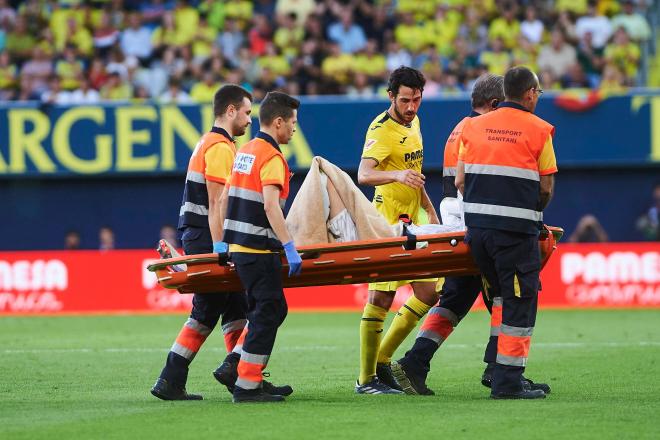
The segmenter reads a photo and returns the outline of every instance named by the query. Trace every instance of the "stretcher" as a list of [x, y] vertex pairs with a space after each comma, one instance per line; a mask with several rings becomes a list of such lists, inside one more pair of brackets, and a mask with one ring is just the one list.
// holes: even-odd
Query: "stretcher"
[[[464, 241], [465, 232], [457, 232], [416, 236], [411, 234], [401, 237], [306, 246], [298, 249], [303, 262], [301, 276], [288, 277], [288, 265], [282, 253], [282, 271], [284, 287], [303, 287], [417, 279], [450, 276], [475, 275], [479, 272], [472, 258], [469, 247]], [[159, 260], [147, 266], [149, 271], [155, 272], [159, 283], [163, 288], [174, 289], [183, 294], [198, 293], [231, 292], [243, 290], [235, 268], [217, 253], [189, 255]], [[546, 227], [539, 236], [542, 268], [551, 256], [564, 231], [560, 227]]]

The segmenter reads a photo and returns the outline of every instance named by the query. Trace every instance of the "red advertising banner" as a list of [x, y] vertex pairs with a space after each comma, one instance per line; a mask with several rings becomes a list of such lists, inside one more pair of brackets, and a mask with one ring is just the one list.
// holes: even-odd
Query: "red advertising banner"
[[[157, 283], [154, 274], [146, 270], [146, 266], [154, 260], [155, 251], [149, 250], [104, 251], [54, 251], [0, 252], [0, 315], [23, 314], [92, 313], [134, 313], [189, 312], [192, 296], [161, 288]], [[543, 290], [540, 296], [540, 307], [660, 307], [660, 244], [654, 243], [616, 244], [561, 244], [542, 273]], [[363, 284], [287, 289], [286, 296], [291, 310], [360, 310], [366, 300], [367, 286]], [[411, 293], [410, 288], [403, 288], [398, 292], [393, 308], [398, 307]]]

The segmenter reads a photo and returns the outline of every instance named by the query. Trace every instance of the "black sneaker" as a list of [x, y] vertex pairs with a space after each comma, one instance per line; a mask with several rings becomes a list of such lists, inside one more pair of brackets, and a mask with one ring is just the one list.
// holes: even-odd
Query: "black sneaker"
[[[541, 390], [546, 394], [550, 394], [551, 390], [550, 385], [543, 383], [536, 383], [531, 380], [526, 378], [522, 375], [522, 382], [523, 390]], [[491, 388], [492, 378], [492, 374], [494, 369], [494, 365], [489, 364], [484, 371], [481, 381], [482, 385]]]
[[213, 372], [213, 376], [222, 384], [226, 387], [229, 392], [233, 394], [235, 383], [238, 377], [237, 369], [240, 358], [240, 354], [232, 352], [228, 354], [224, 360], [217, 369]]
[[522, 391], [513, 393], [491, 393], [491, 398], [494, 399], [542, 399], [546, 397], [546, 394], [541, 390], [523, 390]]
[[[287, 385], [277, 386], [268, 381], [264, 380], [263, 379], [262, 384], [263, 390], [267, 393], [273, 395], [288, 396], [292, 394], [293, 390], [291, 386]], [[271, 375], [267, 372], [263, 372], [263, 377], [268, 377]]]
[[406, 371], [405, 366], [397, 361], [391, 362], [391, 370], [394, 377], [401, 386], [404, 393], [412, 395], [435, 395], [434, 391], [430, 389], [426, 386], [424, 378], [414, 374], [410, 371]]
[[397, 381], [392, 372], [391, 367], [389, 363], [378, 363], [376, 369], [376, 374], [380, 382], [381, 382], [394, 389], [399, 391], [403, 391], [402, 387]]
[[358, 394], [403, 394], [403, 392], [399, 390], [393, 388], [379, 381], [378, 377], [374, 377], [371, 381], [363, 384], [359, 384], [359, 381], [356, 381], [355, 388], [355, 392]]
[[166, 379], [159, 378], [151, 390], [151, 394], [162, 400], [203, 400], [203, 396], [196, 394], [190, 394], [186, 392], [185, 388], [176, 386], [168, 383]]
[[266, 392], [263, 388], [259, 388], [252, 390], [248, 390], [235, 386], [232, 399], [234, 403], [263, 403], [278, 402], [282, 402], [286, 399], [281, 395], [273, 395]]

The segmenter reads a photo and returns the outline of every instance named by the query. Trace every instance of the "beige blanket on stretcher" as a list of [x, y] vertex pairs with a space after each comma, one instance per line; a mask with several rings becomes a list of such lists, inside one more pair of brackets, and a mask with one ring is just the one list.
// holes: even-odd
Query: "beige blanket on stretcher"
[[286, 219], [287, 226], [297, 246], [301, 246], [334, 242], [334, 238], [328, 230], [327, 221], [327, 213], [323, 203], [322, 172], [332, 182], [348, 212], [355, 223], [359, 240], [364, 240], [393, 237], [396, 235], [392, 228], [360, 190], [353, 182], [349, 175], [328, 161], [316, 155], [312, 161], [309, 171], [292, 204]]

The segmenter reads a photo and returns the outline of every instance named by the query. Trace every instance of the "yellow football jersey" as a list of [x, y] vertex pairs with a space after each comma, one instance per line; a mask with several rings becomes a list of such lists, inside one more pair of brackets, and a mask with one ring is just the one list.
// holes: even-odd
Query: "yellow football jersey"
[[[387, 112], [383, 112], [373, 120], [367, 131], [362, 155], [362, 159], [373, 159], [378, 163], [376, 170], [388, 171], [412, 169], [421, 173], [423, 160], [423, 147], [419, 120], [416, 116], [410, 125], [403, 125], [392, 119]], [[397, 223], [400, 214], [408, 214], [413, 222], [418, 223], [418, 213], [420, 208], [421, 190], [412, 188], [399, 182], [376, 186], [373, 203], [378, 210], [391, 224]]]

